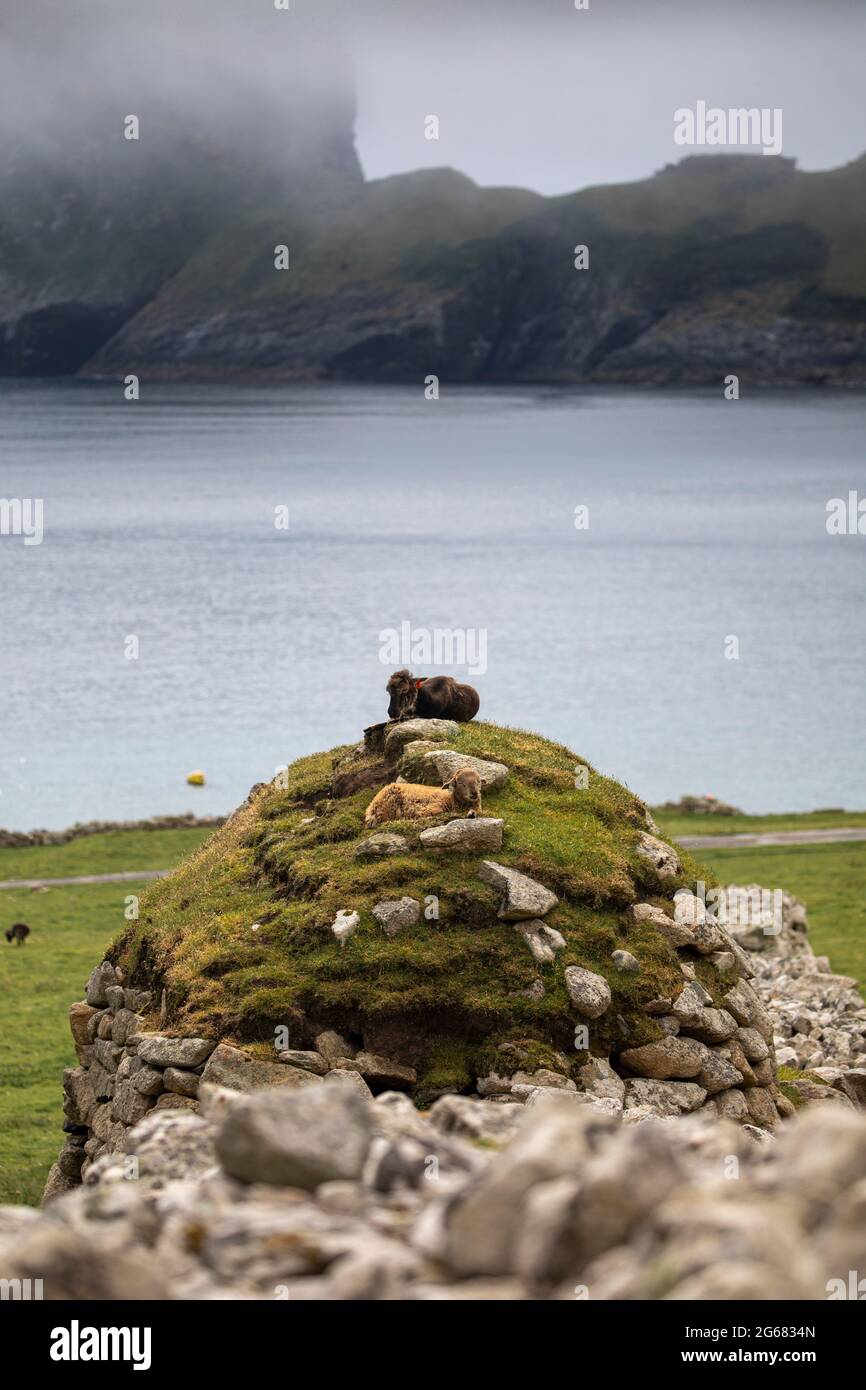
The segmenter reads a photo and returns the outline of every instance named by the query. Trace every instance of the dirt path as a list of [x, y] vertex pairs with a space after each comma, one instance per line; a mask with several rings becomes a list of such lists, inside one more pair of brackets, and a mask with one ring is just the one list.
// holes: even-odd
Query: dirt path
[[687, 849], [738, 847], [753, 847], [795, 845], [811, 845], [859, 841], [866, 840], [866, 826], [835, 829], [749, 833], [740, 833], [718, 836], [690, 836], [680, 838], [679, 843]]
[[170, 870], [141, 870], [143, 871], [121, 872], [82, 876], [51, 878], [0, 881], [0, 890], [29, 889], [38, 889], [44, 887], [52, 887], [152, 880], [166, 876]]

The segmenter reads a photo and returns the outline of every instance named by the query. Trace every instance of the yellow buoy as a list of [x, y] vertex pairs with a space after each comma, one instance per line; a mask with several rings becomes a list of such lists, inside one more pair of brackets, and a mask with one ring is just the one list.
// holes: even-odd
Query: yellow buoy
[[186, 780], [189, 785], [202, 786], [205, 784], [205, 774], [201, 771], [194, 771], [187, 776]]

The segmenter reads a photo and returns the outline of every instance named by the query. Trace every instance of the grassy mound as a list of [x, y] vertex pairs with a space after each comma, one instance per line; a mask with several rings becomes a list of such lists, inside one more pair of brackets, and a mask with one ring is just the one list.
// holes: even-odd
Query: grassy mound
[[[484, 796], [483, 814], [505, 819], [503, 848], [492, 855], [420, 848], [418, 830], [450, 819], [395, 823], [381, 828], [407, 837], [407, 851], [371, 862], [357, 858], [356, 849], [370, 834], [363, 817], [376, 785], [334, 797], [334, 768], [354, 752], [349, 746], [303, 758], [289, 768], [285, 786], [261, 786], [238, 812], [171, 875], [146, 891], [139, 920], [116, 942], [111, 955], [135, 984], [166, 991], [168, 1028], [272, 1047], [275, 1027], [289, 1026], [291, 1047], [309, 1046], [316, 1033], [328, 1026], [417, 1068], [422, 1099], [445, 1087], [468, 1088], [489, 1069], [506, 1070], [498, 1044], [521, 1041], [512, 1069], [544, 1063], [555, 1050], [579, 1062], [572, 1040], [576, 1018], [564, 984], [564, 967], [579, 964], [606, 976], [614, 1004], [592, 1027], [593, 1051], [619, 1050], [660, 1036], [659, 1024], [642, 1007], [652, 999], [678, 992], [683, 980], [676, 952], [650, 923], [632, 924], [627, 909], [643, 900], [668, 909], [677, 887], [693, 885], [699, 870], [684, 852], [681, 877], [661, 882], [636, 847], [648, 824], [645, 806], [622, 785], [590, 771], [588, 789], [575, 788], [576, 756], [568, 749], [525, 731], [472, 722], [444, 746], [508, 765], [508, 783]], [[518, 869], [552, 889], [561, 901], [544, 919], [567, 940], [553, 964], [539, 967], [513, 925], [497, 918], [498, 894], [477, 877], [483, 856]], [[374, 904], [408, 895], [425, 904], [438, 899], [438, 912], [388, 938], [371, 913]], [[330, 928], [340, 909], [360, 912], [361, 926], [341, 947]], [[696, 959], [698, 974], [715, 998], [729, 986], [707, 961]], [[640, 961], [641, 974], [629, 975], [614, 967], [610, 953], [623, 946]], [[541, 978], [545, 992], [525, 993]]]

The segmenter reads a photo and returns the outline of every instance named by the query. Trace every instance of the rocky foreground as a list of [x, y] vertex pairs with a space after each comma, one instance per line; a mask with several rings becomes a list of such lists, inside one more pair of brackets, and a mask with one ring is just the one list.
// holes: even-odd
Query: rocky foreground
[[[277, 1064], [257, 1061], [226, 1045], [154, 1034], [139, 1037], [140, 1062], [125, 1080], [150, 1070], [161, 1088], [146, 1113], [99, 1138], [71, 1132], [51, 1180], [46, 1209], [0, 1208], [0, 1270], [5, 1278], [42, 1278], [46, 1298], [402, 1300], [503, 1299], [819, 1299], [852, 1297], [851, 1274], [866, 1263], [866, 1032], [866, 1010], [853, 982], [810, 951], [802, 906], [786, 896], [780, 929], [756, 923], [727, 929], [749, 953], [753, 987], [772, 1021], [777, 1060], [795, 1067], [781, 1087], [793, 1117], [762, 1127], [707, 1102], [690, 1114], [671, 1114], [650, 1092], [631, 1102], [623, 1078], [601, 1059], [581, 1072], [580, 1084], [535, 1075], [491, 1096], [442, 1095], [424, 1114], [399, 1090], [372, 1091], [358, 1068], [318, 1065], [311, 1056]], [[127, 1001], [103, 970], [102, 987], [116, 1005]], [[84, 1168], [84, 1184], [64, 1194], [63, 1188]], [[277, 1071], [291, 1084], [270, 1085]]]

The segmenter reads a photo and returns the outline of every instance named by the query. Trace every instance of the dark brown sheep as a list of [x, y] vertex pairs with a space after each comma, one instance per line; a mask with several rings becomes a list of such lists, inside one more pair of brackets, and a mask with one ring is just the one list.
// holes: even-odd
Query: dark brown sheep
[[469, 722], [478, 712], [480, 701], [477, 691], [469, 685], [457, 682], [453, 677], [443, 675], [426, 678], [416, 678], [406, 669], [394, 672], [386, 686], [390, 699], [388, 712], [390, 720], [404, 720], [412, 718], [433, 718], [450, 719], [459, 722]]
[[16, 923], [5, 933], [6, 939], [10, 943], [14, 940], [19, 946], [24, 944], [26, 938], [30, 933], [30, 929], [25, 923]]

